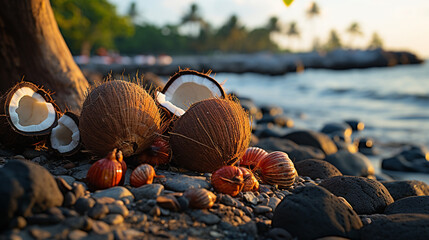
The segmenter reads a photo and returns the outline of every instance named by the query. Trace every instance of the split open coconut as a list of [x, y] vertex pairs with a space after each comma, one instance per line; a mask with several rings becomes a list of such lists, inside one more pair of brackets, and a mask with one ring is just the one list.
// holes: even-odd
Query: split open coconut
[[179, 117], [184, 114], [187, 109], [193, 104], [200, 101], [211, 98], [225, 98], [225, 93], [221, 85], [207, 74], [202, 73], [192, 70], [181, 70], [173, 75], [166, 84], [162, 91], [157, 93], [156, 99], [159, 104], [173, 114]]
[[58, 117], [58, 108], [55, 104], [49, 93], [33, 84], [29, 82], [22, 81], [13, 86], [10, 90], [1, 97], [0, 106], [0, 141], [6, 146], [17, 149], [21, 149], [46, 140], [52, 128], [56, 126]]
[[70, 112], [66, 112], [63, 116], [60, 117], [58, 121], [58, 125], [52, 129], [51, 133], [50, 138], [51, 147], [55, 150], [62, 155], [72, 155], [77, 152], [80, 148], [81, 144], [80, 134], [78, 126], [79, 123], [78, 118], [74, 113]]

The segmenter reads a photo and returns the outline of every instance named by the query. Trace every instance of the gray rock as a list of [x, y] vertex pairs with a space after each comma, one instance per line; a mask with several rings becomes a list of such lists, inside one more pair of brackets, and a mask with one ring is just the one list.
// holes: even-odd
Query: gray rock
[[63, 196], [53, 176], [44, 168], [29, 161], [15, 160], [9, 160], [0, 171], [0, 182], [2, 183], [0, 186], [0, 229], [6, 228], [13, 217], [20, 216], [29, 216], [33, 210], [38, 211], [42, 211], [54, 206], [61, 206], [63, 202]]
[[403, 198], [393, 203], [386, 207], [384, 214], [410, 213], [412, 213], [429, 214], [429, 196], [412, 196], [414, 197], [409, 197]]
[[103, 204], [99, 204], [97, 203], [89, 210], [87, 215], [93, 219], [100, 219], [104, 217], [108, 214], [109, 210], [107, 206]]
[[110, 233], [111, 229], [109, 225], [106, 223], [102, 221], [100, 221], [94, 220], [92, 224], [92, 229], [93, 233], [100, 234], [98, 235]]
[[401, 181], [392, 181], [382, 182], [382, 183], [389, 191], [391, 195], [395, 201], [406, 197], [415, 196], [425, 196], [429, 195], [429, 185], [424, 182], [415, 180], [405, 180]]
[[68, 172], [68, 170], [61, 166], [56, 167], [54, 170], [51, 171], [52, 174], [57, 176], [60, 175], [66, 175]]
[[254, 209], [254, 213], [258, 214], [262, 214], [267, 213], [272, 211], [272, 208], [268, 206], [256, 206]]
[[107, 206], [109, 210], [109, 214], [119, 214], [123, 216], [123, 217], [127, 217], [129, 213], [129, 210], [123, 205], [111, 204], [107, 205]]
[[268, 202], [268, 206], [274, 211], [277, 206], [281, 201], [279, 198], [275, 197], [270, 197]]
[[243, 196], [246, 201], [255, 205], [258, 203], [258, 199], [254, 194], [253, 192], [245, 192], [243, 195]]
[[57, 177], [60, 177], [66, 181], [64, 182], [67, 182], [71, 187], [73, 184], [76, 180], [74, 177], [68, 175], [61, 175]]
[[337, 196], [345, 198], [348, 202], [358, 214], [367, 214], [382, 213], [386, 207], [394, 201], [389, 192], [380, 182], [368, 178], [349, 176], [338, 176], [323, 180], [319, 185], [320, 186], [325, 188]]
[[220, 198], [220, 202], [228, 206], [237, 207], [239, 206], [238, 201], [229, 195], [227, 194], [222, 194]]
[[117, 186], [108, 189], [96, 191], [92, 196], [93, 198], [98, 199], [96, 198], [109, 197], [117, 200], [121, 200], [123, 198], [127, 198], [133, 201], [134, 199], [134, 195], [126, 188], [121, 186]]
[[267, 237], [273, 240], [291, 240], [293, 239], [292, 235], [289, 232], [282, 228], [273, 228], [267, 233]]
[[207, 181], [205, 177], [201, 176], [191, 176], [183, 174], [168, 172], [167, 171], [163, 172], [159, 171], [160, 172], [156, 174], [160, 174], [165, 176], [166, 177], [160, 179], [162, 184], [166, 189], [171, 190], [178, 192], [183, 192], [188, 189], [191, 188], [204, 188], [209, 189], [210, 185]]
[[131, 189], [131, 191], [135, 197], [136, 200], [147, 199], [155, 199], [162, 194], [163, 190], [164, 190], [164, 186], [160, 184], [148, 184], [140, 187]]
[[392, 215], [382, 216], [376, 218], [372, 218], [371, 223], [367, 225], [361, 229], [361, 239], [371, 239], [375, 240], [394, 239], [402, 239], [425, 240], [429, 237], [429, 214], [392, 214]]
[[336, 167], [328, 162], [323, 160], [313, 159], [306, 159], [308, 160], [303, 160], [295, 163], [295, 167], [297, 171], [300, 176], [307, 176], [311, 178], [312, 179], [317, 179], [315, 178], [323, 179], [332, 177], [337, 176], [341, 176], [342, 174]]
[[74, 168], [73, 170], [72, 177], [73, 177], [78, 180], [82, 180], [86, 178], [88, 170], [90, 169], [91, 165], [92, 164], [85, 164]]
[[82, 197], [78, 199], [77, 200], [74, 206], [77, 212], [81, 213], [82, 214], [89, 210], [90, 209], [94, 206], [96, 202], [95, 200], [91, 198], [86, 198]]
[[219, 223], [222, 220], [216, 215], [211, 213], [204, 209], [205, 210], [194, 210], [191, 212], [191, 216], [195, 218], [197, 221], [202, 222], [208, 225], [211, 225]]
[[333, 235], [347, 237], [354, 239], [359, 239], [359, 234], [358, 230], [362, 227], [362, 222], [357, 214], [326, 189], [316, 186], [310, 186], [297, 188], [293, 192], [293, 194], [285, 196], [275, 210], [272, 220], [272, 227], [284, 229], [299, 239], [315, 239], [321, 237]]
[[107, 215], [101, 219], [103, 221], [110, 225], [118, 225], [124, 222], [124, 217], [122, 215], [118, 214], [109, 214]]
[[68, 207], [70, 207], [74, 205], [76, 201], [76, 197], [75, 197], [74, 193], [70, 192], [68, 192], [64, 195], [64, 199], [63, 206]]
[[80, 240], [86, 237], [88, 234], [87, 232], [77, 229], [73, 230], [68, 234], [68, 239], [71, 240]]
[[273, 151], [281, 151], [286, 152], [289, 156], [291, 160], [295, 162], [307, 159], [325, 159], [325, 154], [321, 150], [313, 147], [307, 146], [302, 146], [298, 145], [292, 141], [287, 139], [283, 139], [271, 137], [269, 138], [260, 139], [256, 146], [266, 150], [270, 152]]
[[321, 150], [327, 155], [333, 154], [337, 152], [338, 150], [334, 142], [326, 135], [325, 134], [309, 130], [300, 130], [289, 133], [282, 137], [285, 139], [288, 139], [294, 142], [299, 145], [311, 146]]
[[364, 155], [360, 153], [351, 153], [345, 150], [341, 150], [336, 153], [326, 156], [325, 160], [333, 165], [344, 175], [348, 175], [361, 177], [365, 177], [369, 176], [374, 175], [374, 168], [372, 164], [368, 158]]

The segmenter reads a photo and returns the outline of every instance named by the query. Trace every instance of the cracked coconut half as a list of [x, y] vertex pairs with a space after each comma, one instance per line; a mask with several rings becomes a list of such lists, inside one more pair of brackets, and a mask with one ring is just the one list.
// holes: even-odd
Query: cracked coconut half
[[161, 92], [157, 92], [157, 96], [156, 98], [159, 104], [175, 115], [179, 117], [184, 114], [187, 109], [193, 104], [206, 99], [215, 98], [225, 98], [225, 93], [221, 85], [215, 80], [209, 76], [209, 73], [206, 74], [191, 70], [181, 70], [171, 77]]
[[77, 152], [80, 148], [81, 144], [80, 133], [78, 126], [78, 117], [74, 114], [70, 112], [66, 112], [58, 121], [58, 125], [52, 129], [50, 137], [51, 147], [63, 155], [72, 155]]

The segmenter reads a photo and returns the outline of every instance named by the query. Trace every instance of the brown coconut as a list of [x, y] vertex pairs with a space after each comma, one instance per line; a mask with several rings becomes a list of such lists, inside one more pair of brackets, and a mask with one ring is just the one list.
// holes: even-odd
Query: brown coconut
[[101, 84], [90, 91], [83, 105], [81, 115], [79, 121], [79, 127], [81, 138], [85, 148], [98, 155], [103, 156], [115, 148], [122, 151], [124, 157], [140, 153], [150, 145], [160, 130], [161, 118], [157, 106], [152, 98], [142, 87], [137, 84], [120, 80], [112, 80]]
[[196, 103], [189, 108], [175, 123], [172, 131], [170, 134], [170, 141], [173, 157], [173, 161], [180, 166], [194, 171], [203, 172], [212, 172], [225, 165], [231, 165], [238, 161], [244, 154], [249, 145], [251, 134], [250, 120], [247, 114], [238, 102], [226, 99], [221, 99], [213, 98]]

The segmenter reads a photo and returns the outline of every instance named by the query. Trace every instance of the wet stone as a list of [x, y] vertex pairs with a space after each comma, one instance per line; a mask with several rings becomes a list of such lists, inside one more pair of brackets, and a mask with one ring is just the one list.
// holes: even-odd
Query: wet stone
[[110, 226], [106, 223], [102, 221], [93, 221], [92, 227], [92, 231], [97, 234], [105, 234], [110, 232]]
[[60, 177], [65, 181], [71, 186], [72, 186], [72, 184], [76, 181], [75, 178], [71, 177], [73, 176], [65, 175], [61, 175], [57, 177]]
[[60, 175], [66, 175], [68, 172], [68, 170], [61, 166], [60, 166], [58, 167], [57, 167], [53, 170], [51, 172], [52, 174], [57, 176]]
[[164, 171], [160, 171], [156, 173], [159, 174], [166, 176], [165, 177], [161, 179], [161, 183], [163, 184], [166, 189], [172, 190], [178, 192], [183, 192], [188, 189], [191, 188], [204, 188], [209, 189], [211, 185], [207, 182], [206, 177], [200, 176], [190, 176], [183, 174], [172, 173], [170, 172]]
[[36, 239], [46, 239], [51, 237], [52, 236], [51, 233], [47, 231], [40, 228], [34, 227], [29, 230], [29, 231], [31, 235], [32, 236]]
[[268, 206], [273, 210], [275, 210], [275, 209], [277, 206], [281, 201], [279, 198], [275, 197], [270, 197], [270, 198], [268, 202]]
[[122, 215], [118, 214], [109, 214], [102, 218], [102, 222], [103, 221], [110, 225], [118, 225], [124, 222], [124, 217]]
[[76, 203], [76, 199], [75, 195], [71, 192], [67, 192], [64, 196], [64, 199], [63, 206], [67, 207], [71, 207], [72, 206]]
[[195, 210], [191, 212], [191, 216], [195, 218], [197, 221], [202, 222], [208, 225], [211, 225], [219, 223], [221, 220], [217, 215], [210, 213], [206, 210]]
[[243, 196], [246, 201], [255, 205], [258, 203], [258, 198], [255, 196], [253, 192], [245, 192], [243, 195]]
[[74, 168], [73, 170], [72, 177], [73, 177], [78, 180], [82, 180], [86, 178], [88, 170], [90, 169], [91, 165], [92, 164], [85, 164]]
[[109, 197], [102, 197], [94, 199], [96, 200], [96, 203], [101, 204], [105, 204], [105, 205], [109, 204], [113, 204], [117, 201], [113, 198]]
[[221, 199], [220, 197], [220, 202], [228, 206], [237, 207], [239, 206], [238, 201], [229, 195], [227, 194], [222, 194]]
[[67, 218], [63, 223], [71, 229], [78, 229], [82, 230], [87, 231], [91, 230], [92, 226], [92, 220], [85, 216], [81, 216], [77, 217], [73, 217]]
[[98, 198], [106, 197], [110, 197], [114, 199], [119, 200], [123, 198], [127, 198], [131, 200], [134, 200], [134, 196], [133, 195], [127, 188], [119, 186], [118, 186], [107, 189], [96, 191], [92, 196], [97, 199]]
[[108, 214], [109, 210], [107, 206], [102, 204], [100, 204], [96, 203], [88, 212], [88, 216], [94, 219], [98, 219], [102, 218]]

